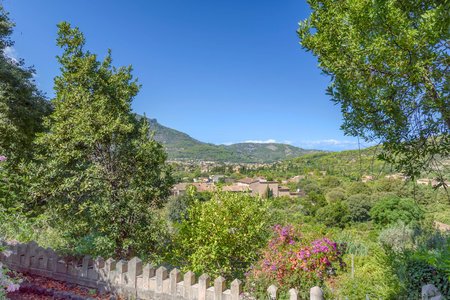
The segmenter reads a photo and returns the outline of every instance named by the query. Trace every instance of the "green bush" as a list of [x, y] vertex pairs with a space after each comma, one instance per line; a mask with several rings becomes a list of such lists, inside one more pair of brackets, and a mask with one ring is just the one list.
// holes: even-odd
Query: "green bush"
[[408, 198], [390, 197], [385, 198], [374, 204], [374, 205], [370, 212], [370, 215], [373, 221], [379, 226], [384, 227], [400, 222], [400, 221], [406, 224], [412, 224], [422, 220], [424, 216], [423, 212], [419, 206], [413, 200]]
[[266, 200], [239, 193], [226, 193], [218, 192], [207, 202], [196, 201], [189, 210], [187, 219], [183, 220], [181, 224], [177, 225], [174, 240], [174, 264], [179, 266], [184, 270], [190, 270], [198, 274], [207, 273], [212, 276], [220, 275], [229, 279], [233, 278], [241, 278], [251, 263], [257, 259], [259, 249], [264, 246], [269, 234], [268, 228], [269, 218]]
[[[354, 275], [349, 272], [344, 273], [336, 279], [336, 285], [333, 289], [333, 299], [366, 299], [366, 294], [371, 299], [400, 299], [397, 297], [401, 289], [400, 283], [395, 273], [394, 269], [389, 266], [388, 257], [385, 253], [382, 248], [372, 243], [368, 243], [368, 253], [365, 255], [354, 255]], [[351, 255], [347, 255], [345, 262], [351, 267]]]
[[343, 228], [349, 223], [350, 219], [350, 213], [349, 208], [347, 203], [343, 201], [337, 201], [329, 204], [317, 210], [316, 217], [318, 221], [329, 227], [338, 227]]
[[385, 247], [395, 252], [402, 252], [408, 249], [412, 249], [416, 246], [414, 241], [416, 232], [411, 226], [408, 226], [403, 223], [398, 223], [387, 228], [380, 232], [379, 239], [380, 243]]
[[195, 187], [196, 186], [189, 186], [184, 194], [177, 196], [170, 197], [166, 205], [167, 215], [168, 219], [172, 222], [181, 223], [187, 216], [189, 207], [193, 204], [196, 199], [202, 202], [211, 200], [212, 194], [209, 192], [203, 192], [199, 193]]
[[371, 188], [365, 183], [363, 182], [351, 182], [345, 188], [348, 195], [365, 194], [371, 194], [372, 192]]
[[408, 299], [419, 299], [422, 286], [428, 284], [433, 284], [440, 291], [442, 295], [450, 295], [450, 265], [448, 261], [449, 254], [450, 254], [448, 250], [434, 252], [424, 251], [417, 251], [409, 250], [400, 254], [398, 253], [392, 253], [390, 256], [392, 267], [396, 270], [397, 276], [402, 283], [403, 289], [402, 296]]
[[345, 190], [341, 188], [333, 188], [326, 193], [325, 197], [328, 203], [334, 202], [337, 201], [342, 201], [346, 199], [347, 198]]
[[369, 196], [365, 194], [356, 194], [347, 198], [347, 201], [350, 213], [350, 219], [354, 222], [364, 222], [369, 220], [370, 219], [370, 215], [369, 214], [371, 209], [373, 205], [373, 202]]
[[313, 216], [316, 214], [317, 210], [326, 205], [327, 203], [322, 193], [315, 192], [311, 192], [305, 197], [301, 198], [300, 202], [302, 211], [305, 215], [309, 216]]

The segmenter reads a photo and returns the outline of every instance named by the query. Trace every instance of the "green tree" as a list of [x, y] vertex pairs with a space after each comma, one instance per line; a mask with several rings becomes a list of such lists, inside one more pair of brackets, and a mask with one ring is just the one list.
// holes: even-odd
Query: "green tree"
[[55, 110], [45, 121], [47, 132], [39, 136], [36, 143], [40, 150], [38, 158], [39, 163], [36, 176], [39, 180], [32, 193], [37, 204], [43, 204], [48, 213], [54, 218], [55, 224], [68, 239], [70, 249], [80, 244], [92, 254], [113, 255], [123, 257], [157, 251], [158, 232], [162, 230], [158, 225], [159, 219], [155, 210], [161, 207], [170, 193], [170, 188], [173, 182], [162, 145], [148, 137], [149, 125], [144, 117], [139, 122], [131, 111], [131, 101], [140, 88], [131, 73], [131, 67], [113, 68], [110, 51], [103, 61], [98, 61], [96, 55], [84, 50], [85, 38], [78, 28], [74, 28], [64, 22], [58, 25], [58, 34], [57, 43], [64, 51], [58, 58], [61, 68], [61, 75], [55, 78], [55, 87], [56, 97], [52, 101]]
[[373, 221], [378, 225], [384, 227], [395, 224], [399, 222], [402, 222], [407, 225], [410, 224], [417, 224], [418, 221], [422, 220], [424, 216], [423, 212], [419, 206], [411, 199], [405, 198], [401, 198], [394, 196], [388, 196], [374, 204], [374, 205], [370, 211], [370, 215]]
[[25, 67], [24, 61], [7, 56], [7, 50], [12, 48], [14, 44], [10, 38], [14, 25], [10, 20], [0, 3], [0, 155], [6, 155], [9, 162], [17, 161], [23, 158], [28, 159], [32, 157], [32, 143], [35, 137], [36, 133], [43, 130], [42, 122], [42, 118], [50, 112], [50, 106], [48, 101], [46, 101], [42, 93], [37, 89], [33, 80], [34, 69]]
[[343, 228], [349, 223], [350, 219], [350, 213], [348, 205], [345, 201], [336, 201], [318, 209], [316, 213], [316, 217], [318, 221], [329, 227], [338, 227]]
[[366, 194], [355, 194], [347, 198], [347, 201], [350, 213], [350, 217], [352, 221], [357, 222], [362, 222], [369, 221], [370, 217], [369, 213], [373, 205], [373, 202], [370, 196]]
[[181, 266], [186, 270], [191, 270], [199, 274], [204, 273], [214, 276], [220, 275], [229, 278], [241, 278], [247, 269], [258, 257], [258, 250], [265, 245], [268, 234], [267, 228], [270, 220], [265, 200], [238, 193], [229, 193], [217, 192], [210, 201], [204, 202], [197, 201], [189, 210], [188, 217], [177, 228], [177, 232], [175, 236], [175, 255], [177, 259], [176, 264]]
[[319, 208], [323, 207], [327, 205], [327, 202], [325, 198], [322, 193], [315, 192], [311, 192], [307, 194], [307, 196], [300, 199], [301, 209], [301, 210], [305, 215], [310, 216], [314, 216]]
[[385, 150], [382, 158], [395, 164], [399, 170], [407, 173], [412, 176], [418, 176], [423, 169], [427, 170], [441, 158], [450, 156], [450, 126], [449, 67], [450, 9], [448, 1], [432, 0], [357, 0], [308, 0], [312, 12], [308, 19], [300, 23], [299, 34], [302, 46], [317, 56], [320, 68], [333, 79], [328, 91], [334, 102], [340, 104], [344, 119], [342, 127], [346, 134], [363, 137], [366, 141], [381, 141]]
[[346, 199], [347, 198], [346, 193], [346, 191], [342, 188], [334, 188], [330, 190], [325, 194], [325, 198], [329, 204], [330, 203], [337, 201], [342, 201]]

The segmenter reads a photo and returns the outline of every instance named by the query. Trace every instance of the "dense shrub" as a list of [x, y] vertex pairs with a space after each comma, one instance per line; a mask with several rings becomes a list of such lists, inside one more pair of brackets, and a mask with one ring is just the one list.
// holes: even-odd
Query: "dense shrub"
[[342, 201], [346, 199], [347, 198], [345, 190], [342, 188], [334, 188], [332, 189], [326, 193], [325, 197], [328, 203], [334, 202], [337, 201]]
[[342, 258], [344, 247], [327, 238], [323, 237], [310, 242], [304, 239], [300, 233], [291, 226], [285, 226], [275, 225], [274, 230], [275, 234], [262, 253], [262, 257], [255, 266], [253, 266], [247, 274], [247, 289], [259, 299], [266, 298], [266, 289], [271, 284], [276, 284], [280, 289], [280, 294], [286, 294], [289, 289], [294, 287], [298, 289], [302, 298], [307, 297], [310, 288], [315, 285], [321, 285], [328, 278], [335, 276], [337, 270], [343, 268], [344, 264]]
[[450, 295], [450, 272], [448, 258], [449, 252], [445, 251], [438, 254], [425, 251], [420, 251], [416, 252], [412, 251], [406, 251], [402, 254], [392, 253], [391, 258], [393, 268], [397, 271], [397, 276], [402, 282], [404, 290], [402, 294], [406, 299], [419, 299], [421, 295], [421, 289], [423, 285], [432, 284], [440, 291], [442, 295]]
[[329, 188], [335, 188], [340, 186], [341, 184], [341, 182], [339, 178], [334, 176], [326, 176], [322, 181], [322, 186]]
[[372, 193], [371, 189], [366, 183], [358, 181], [359, 182], [352, 182], [347, 185], [345, 189], [348, 195], [365, 194], [370, 194]]
[[365, 194], [355, 194], [347, 198], [347, 201], [350, 213], [350, 219], [354, 222], [363, 222], [367, 221], [371, 218], [369, 214], [373, 204], [373, 202], [369, 196]]
[[207, 273], [212, 276], [220, 275], [230, 279], [233, 278], [242, 277], [249, 265], [258, 258], [259, 249], [263, 247], [268, 237], [267, 225], [269, 221], [267, 206], [265, 200], [238, 193], [225, 193], [219, 192], [214, 194], [211, 200], [203, 203], [197, 200], [188, 211], [188, 217], [176, 226], [176, 231], [174, 239], [174, 264], [180, 266], [185, 270], [190, 270], [196, 273]]
[[383, 199], [374, 204], [374, 205], [370, 212], [370, 215], [373, 221], [379, 226], [384, 227], [400, 222], [400, 221], [406, 224], [416, 223], [422, 219], [423, 219], [423, 213], [421, 209], [412, 199], [395, 197], [387, 197]]
[[[348, 272], [342, 274], [336, 278], [336, 284], [332, 286], [334, 291], [332, 299], [366, 299], [367, 295], [371, 299], [396, 299], [401, 290], [400, 283], [394, 269], [389, 264], [389, 258], [381, 247], [373, 243], [367, 243], [367, 253], [364, 254], [354, 255], [354, 273]], [[350, 266], [352, 255], [347, 255], [345, 261]]]
[[313, 192], [309, 192], [306, 197], [301, 198], [300, 203], [302, 211], [305, 215], [309, 216], [313, 216], [316, 214], [317, 210], [323, 207], [327, 204], [326, 200], [322, 193]]
[[415, 235], [415, 231], [412, 227], [400, 222], [396, 224], [381, 231], [379, 236], [379, 240], [382, 245], [395, 252], [401, 252], [407, 249], [413, 249], [415, 245], [414, 241]]
[[179, 223], [183, 221], [187, 216], [188, 211], [189, 207], [193, 204], [196, 199], [201, 202], [210, 200], [213, 195], [209, 192], [197, 192], [196, 186], [189, 186], [184, 194], [178, 196], [174, 196], [170, 197], [166, 205], [167, 215], [170, 221]]
[[316, 217], [317, 221], [320, 222], [329, 227], [338, 227], [343, 228], [349, 223], [350, 219], [350, 213], [349, 208], [347, 203], [343, 201], [335, 201], [317, 210]]

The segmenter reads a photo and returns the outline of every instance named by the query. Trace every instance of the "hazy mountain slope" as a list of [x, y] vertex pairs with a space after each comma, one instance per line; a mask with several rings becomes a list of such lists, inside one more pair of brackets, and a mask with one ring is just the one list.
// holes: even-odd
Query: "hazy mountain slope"
[[150, 127], [154, 134], [154, 138], [165, 146], [170, 159], [175, 160], [196, 160], [239, 163], [269, 163], [299, 156], [308, 153], [319, 152], [315, 150], [307, 150], [296, 147], [290, 145], [273, 143], [262, 144], [256, 143], [241, 143], [229, 145], [216, 145], [202, 142], [197, 140], [182, 132], [164, 126], [158, 123], [156, 119], [149, 119]]

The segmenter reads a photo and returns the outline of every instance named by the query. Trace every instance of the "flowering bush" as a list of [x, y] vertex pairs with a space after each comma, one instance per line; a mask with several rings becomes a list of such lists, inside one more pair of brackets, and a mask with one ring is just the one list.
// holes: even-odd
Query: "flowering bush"
[[284, 226], [277, 225], [273, 227], [275, 235], [269, 242], [260, 259], [256, 265], [251, 268], [247, 275], [247, 287], [250, 292], [259, 298], [266, 294], [266, 289], [270, 284], [274, 284], [278, 286], [281, 293], [285, 293], [291, 288], [297, 288], [302, 296], [306, 297], [311, 287], [315, 285], [320, 285], [325, 280], [335, 275], [338, 268], [344, 268], [344, 263], [342, 257], [344, 249], [344, 245], [340, 245], [325, 237], [313, 241], [309, 243], [304, 240], [299, 232], [292, 226]]

